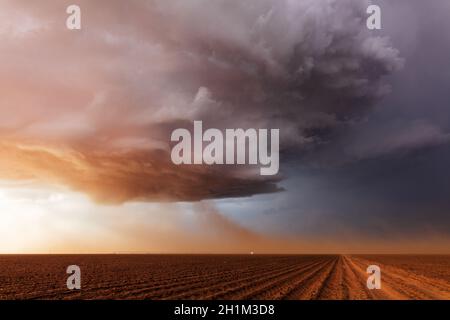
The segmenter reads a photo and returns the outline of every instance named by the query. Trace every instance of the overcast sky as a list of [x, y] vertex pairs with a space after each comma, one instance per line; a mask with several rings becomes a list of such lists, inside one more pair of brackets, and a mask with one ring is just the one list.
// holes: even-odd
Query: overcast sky
[[[417, 0], [365, 0], [155, 1], [77, 1], [82, 11], [82, 31], [72, 31], [65, 29], [66, 8], [72, 1], [0, 1], [0, 188], [2, 237], [11, 244], [0, 246], [0, 251], [78, 251], [226, 252], [269, 251], [287, 252], [382, 251], [448, 251], [450, 240], [450, 86], [450, 2], [446, 0], [423, 1]], [[175, 166], [170, 160], [170, 132], [179, 127], [191, 129], [193, 120], [202, 120], [205, 128], [280, 128], [280, 175], [262, 178], [254, 167], [204, 166]], [[371, 31], [366, 28], [366, 9], [370, 2], [382, 7], [382, 31]]]

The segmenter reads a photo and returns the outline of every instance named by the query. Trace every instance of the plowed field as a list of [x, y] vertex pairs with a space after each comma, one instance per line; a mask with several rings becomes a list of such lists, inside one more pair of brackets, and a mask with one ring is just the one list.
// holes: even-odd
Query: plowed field
[[[450, 299], [450, 256], [359, 255], [355, 256], [331, 255], [155, 255], [0, 255], [0, 299], [217, 299], [397, 299]], [[82, 289], [78, 291], [69, 291], [66, 286], [67, 275], [66, 268], [70, 265], [80, 265]], [[369, 290], [366, 285], [368, 275], [366, 271], [368, 265], [378, 265], [381, 269], [381, 289]]]

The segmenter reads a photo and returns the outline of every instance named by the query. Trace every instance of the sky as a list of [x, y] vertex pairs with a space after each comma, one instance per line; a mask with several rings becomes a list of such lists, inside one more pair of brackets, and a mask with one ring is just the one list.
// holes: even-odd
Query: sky
[[[416, 0], [277, 0], [243, 1], [231, 0], [75, 1], [81, 8], [82, 30], [66, 29], [66, 9], [73, 1], [50, 1], [0, 0], [0, 253], [105, 253], [109, 252], [182, 253], [450, 253], [450, 116], [450, 63], [450, 1], [442, 0], [427, 2]], [[207, 128], [280, 128], [280, 173], [275, 176], [260, 176], [253, 166], [174, 165], [171, 160], [171, 132], [177, 128], [191, 128], [194, 120], [201, 120]], [[382, 11], [382, 30], [366, 29], [367, 5], [378, 4]]]

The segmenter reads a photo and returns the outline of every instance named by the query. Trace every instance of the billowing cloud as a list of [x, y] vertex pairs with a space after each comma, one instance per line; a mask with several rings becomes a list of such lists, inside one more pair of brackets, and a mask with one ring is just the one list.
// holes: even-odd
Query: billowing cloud
[[252, 168], [174, 167], [169, 156], [171, 130], [181, 126], [188, 127], [193, 120], [203, 120], [206, 126], [221, 128], [281, 128], [281, 142], [284, 152], [327, 143], [333, 132], [358, 122], [371, 106], [390, 90], [384, 77], [401, 68], [403, 61], [388, 39], [369, 32], [365, 27], [367, 1], [352, 0], [246, 1], [139, 1], [78, 1], [82, 11], [82, 31], [69, 31], [65, 27], [67, 1], [31, 3], [27, 1], [2, 1], [0, 34], [1, 38], [0, 96], [0, 135], [2, 154], [7, 154], [0, 162], [2, 175], [56, 181], [89, 194], [98, 201], [119, 202], [136, 199], [157, 200], [196, 200], [220, 197], [231, 197], [278, 191], [277, 180], [257, 177]]
[[3, 179], [16, 179], [31, 180], [69, 186], [75, 190], [88, 193], [94, 200], [104, 203], [120, 203], [133, 200], [148, 201], [196, 201], [204, 199], [249, 196], [254, 194], [277, 192], [283, 190], [276, 185], [277, 179], [261, 179], [256, 176], [252, 177], [229, 174], [221, 177], [220, 173], [206, 168], [195, 166], [177, 167], [166, 162], [169, 155], [162, 151], [108, 152], [86, 152], [82, 153], [68, 150], [26, 145], [16, 145], [0, 144], [3, 155], [0, 160], [0, 174]]

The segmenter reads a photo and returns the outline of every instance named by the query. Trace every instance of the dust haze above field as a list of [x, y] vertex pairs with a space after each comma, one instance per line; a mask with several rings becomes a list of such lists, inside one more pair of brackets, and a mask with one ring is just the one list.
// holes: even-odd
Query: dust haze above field
[[[0, 246], [0, 252], [70, 251], [247, 252], [365, 252], [442, 252], [450, 249], [450, 169], [449, 73], [450, 39], [449, 2], [339, 0], [259, 1], [78, 1], [82, 11], [83, 30], [75, 32], [65, 29], [66, 8], [71, 1], [5, 1], [0, 2], [0, 85], [2, 92], [0, 99], [0, 240], [8, 240], [9, 247]], [[170, 159], [170, 134], [174, 128], [191, 128], [194, 120], [203, 120], [204, 126], [218, 128], [280, 128], [280, 175], [271, 178], [261, 177], [250, 167], [175, 166]], [[382, 6], [383, 30], [370, 32], [365, 26], [369, 2]]]

